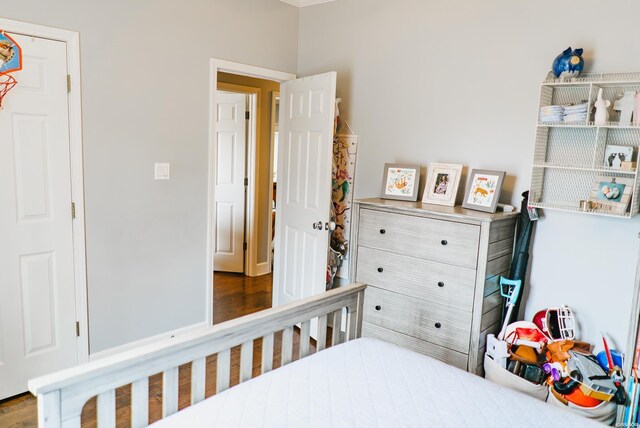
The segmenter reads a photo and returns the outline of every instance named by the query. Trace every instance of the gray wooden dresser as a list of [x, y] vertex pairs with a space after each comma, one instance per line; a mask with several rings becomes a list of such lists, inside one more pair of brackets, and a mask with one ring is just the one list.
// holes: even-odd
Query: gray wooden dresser
[[449, 207], [410, 202], [375, 199], [365, 199], [354, 202], [351, 264], [350, 272], [355, 273], [355, 280], [369, 285], [365, 293], [363, 336], [382, 339], [433, 357], [473, 373], [482, 374], [486, 335], [500, 330], [501, 302], [498, 282], [500, 275], [509, 275], [517, 212], [491, 214], [464, 209], [460, 207]]

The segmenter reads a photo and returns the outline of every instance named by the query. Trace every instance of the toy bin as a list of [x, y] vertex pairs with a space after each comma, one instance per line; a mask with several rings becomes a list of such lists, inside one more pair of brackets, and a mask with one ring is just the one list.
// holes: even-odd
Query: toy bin
[[543, 401], [547, 400], [548, 390], [547, 385], [537, 385], [526, 380], [504, 369], [491, 358], [485, 354], [484, 361], [485, 378], [493, 382], [517, 391], [524, 393], [537, 399]]
[[553, 405], [558, 406], [578, 415], [610, 425], [616, 420], [617, 406], [613, 401], [606, 402], [604, 401], [600, 404], [594, 407], [583, 407], [570, 402], [566, 405], [557, 398], [552, 392], [548, 394], [547, 402]]

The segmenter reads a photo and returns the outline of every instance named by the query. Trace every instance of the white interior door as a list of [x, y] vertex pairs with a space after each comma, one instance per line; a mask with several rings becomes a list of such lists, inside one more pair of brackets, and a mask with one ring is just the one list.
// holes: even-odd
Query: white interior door
[[71, 197], [70, 147], [67, 90], [67, 58], [65, 43], [45, 39], [12, 35], [23, 51], [23, 71], [14, 74], [19, 84], [5, 96], [0, 115], [0, 399], [26, 391], [28, 379], [77, 364], [76, 323]]
[[325, 228], [330, 219], [332, 147], [336, 84], [336, 72], [322, 74], [290, 81], [281, 85], [278, 160], [278, 179], [273, 296], [274, 307], [325, 291], [328, 243], [329, 233]]
[[246, 94], [232, 93], [218, 91], [215, 115], [217, 138], [215, 152], [216, 159], [215, 178], [215, 227], [214, 270], [219, 271], [243, 273], [244, 268], [245, 206], [246, 136]]

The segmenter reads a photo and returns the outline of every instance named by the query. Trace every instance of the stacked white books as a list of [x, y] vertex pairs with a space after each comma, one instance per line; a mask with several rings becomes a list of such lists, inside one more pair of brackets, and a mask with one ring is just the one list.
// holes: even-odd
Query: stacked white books
[[585, 101], [578, 104], [564, 105], [556, 105], [544, 106], [540, 108], [540, 112], [539, 119], [540, 123], [586, 123], [588, 115], [588, 102]]
[[564, 106], [558, 105], [552, 105], [550, 106], [544, 106], [540, 108], [540, 114], [539, 118], [540, 122], [545, 123], [562, 122], [564, 117]]
[[565, 106], [564, 109], [564, 123], [586, 123], [588, 114], [588, 102], [584, 102], [582, 103], [573, 105]]

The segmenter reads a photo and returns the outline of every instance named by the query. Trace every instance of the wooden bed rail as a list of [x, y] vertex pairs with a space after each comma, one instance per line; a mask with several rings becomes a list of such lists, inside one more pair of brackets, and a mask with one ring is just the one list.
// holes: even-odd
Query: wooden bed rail
[[[92, 397], [97, 396], [97, 419], [99, 427], [115, 427], [116, 418], [115, 389], [131, 383], [131, 427], [140, 427], [148, 425], [149, 376], [159, 373], [163, 373], [162, 412], [163, 418], [178, 411], [178, 370], [181, 365], [191, 363], [191, 405], [205, 399], [206, 357], [217, 353], [216, 393], [228, 389], [230, 382], [231, 348], [241, 345], [240, 366], [240, 383], [252, 377], [253, 339], [262, 338], [262, 373], [272, 370], [274, 333], [282, 331], [282, 366], [291, 362], [293, 355], [293, 340], [294, 326], [300, 325], [300, 359], [310, 353], [311, 320], [317, 319], [317, 351], [325, 348], [328, 323], [345, 328], [347, 333], [341, 334], [341, 328], [332, 328], [332, 344], [360, 337], [362, 324], [362, 308], [366, 284], [353, 284], [279, 307], [255, 313], [172, 339], [165, 340], [35, 379], [29, 380], [29, 389], [38, 399], [38, 427], [80, 428], [83, 405]], [[346, 325], [342, 324], [344, 307], [346, 310]]]

